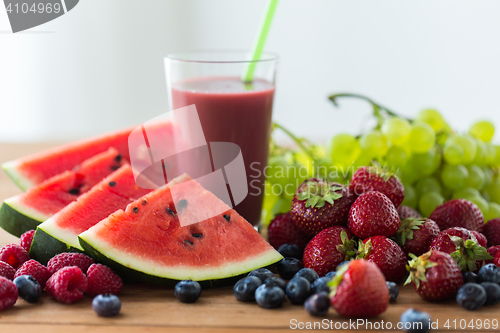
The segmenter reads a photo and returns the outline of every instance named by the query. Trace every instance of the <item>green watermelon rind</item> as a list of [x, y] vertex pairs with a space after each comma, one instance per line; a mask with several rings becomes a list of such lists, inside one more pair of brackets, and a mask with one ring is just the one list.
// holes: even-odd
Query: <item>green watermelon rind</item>
[[[283, 258], [278, 252], [271, 248], [268, 257], [261, 260], [255, 260], [256, 264], [250, 266], [244, 269], [238, 268], [231, 274], [226, 274], [222, 277], [218, 277], [216, 273], [209, 277], [206, 276], [200, 279], [194, 273], [190, 276], [179, 276], [175, 278], [172, 276], [160, 276], [159, 272], [155, 275], [132, 268], [123, 262], [125, 258], [134, 259], [130, 256], [122, 255], [122, 260], [113, 257], [120, 256], [118, 251], [106, 249], [105, 251], [97, 249], [97, 246], [91, 244], [89, 240], [85, 240], [86, 236], [90, 236], [87, 231], [79, 235], [80, 246], [84, 249], [84, 252], [96, 260], [110, 267], [122, 277], [133, 281], [142, 282], [150, 284], [154, 284], [167, 287], [173, 287], [181, 280], [190, 279], [198, 281], [203, 288], [209, 288], [225, 286], [234, 284], [237, 280], [244, 276], [253, 270], [262, 267], [272, 268]], [[139, 260], [135, 261], [140, 263], [144, 266], [146, 262]], [[155, 269], [154, 264], [149, 264], [150, 269]], [[236, 263], [232, 266], [238, 267], [242, 263]], [[169, 268], [170, 275], [174, 271]], [[114, 255], [109, 255], [110, 252], [115, 252]], [[103, 252], [108, 252], [108, 255], [103, 254]]]
[[49, 234], [39, 227], [36, 229], [30, 249], [29, 253], [32, 259], [34, 259], [41, 263], [41, 264], [46, 265], [51, 258], [58, 254], [65, 252], [76, 252], [80, 253], [84, 250], [69, 245]]
[[18, 195], [5, 200], [0, 209], [0, 227], [14, 236], [20, 237], [24, 233], [30, 230], [35, 230], [38, 225], [50, 217], [40, 213], [18, 201]]
[[19, 172], [18, 171], [18, 164], [15, 160], [13, 161], [6, 162], [1, 165], [1, 166], [4, 171], [7, 175], [21, 190], [25, 191], [34, 185], [29, 179], [24, 176]]

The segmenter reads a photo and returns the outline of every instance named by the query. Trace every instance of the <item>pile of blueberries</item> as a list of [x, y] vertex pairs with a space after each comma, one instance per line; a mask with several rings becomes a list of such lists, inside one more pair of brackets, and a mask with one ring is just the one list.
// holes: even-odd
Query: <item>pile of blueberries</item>
[[[259, 268], [249, 273], [247, 277], [241, 279], [234, 286], [233, 291], [236, 298], [241, 301], [251, 301], [255, 300], [257, 304], [264, 308], [276, 308], [281, 306], [287, 297], [292, 304], [300, 305], [303, 304], [306, 311], [310, 314], [316, 316], [322, 316], [327, 313], [330, 305], [330, 300], [329, 293], [330, 289], [328, 284], [335, 275], [335, 271], [330, 272], [323, 277], [319, 277], [317, 273], [312, 269], [308, 268], [304, 268], [302, 261], [298, 260], [302, 257], [302, 251], [298, 246], [291, 244], [284, 244], [278, 250], [285, 258], [278, 264], [277, 269], [280, 277], [276, 277], [274, 273], [265, 268]], [[391, 301], [396, 299], [399, 293], [399, 289], [395, 283], [387, 282], [391, 297]], [[342, 262], [336, 269], [340, 267], [347, 262]], [[284, 280], [289, 280], [288, 283]]]
[[487, 264], [480, 269], [477, 274], [470, 272], [464, 272], [463, 275], [464, 285], [459, 290], [456, 296], [456, 302], [469, 311], [478, 309], [484, 305], [494, 305], [500, 303], [500, 268], [493, 264]]

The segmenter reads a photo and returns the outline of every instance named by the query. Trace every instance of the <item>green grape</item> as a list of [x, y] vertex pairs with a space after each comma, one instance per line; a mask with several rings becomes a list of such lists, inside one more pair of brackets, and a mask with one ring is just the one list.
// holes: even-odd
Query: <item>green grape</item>
[[300, 166], [300, 171], [303, 173], [307, 173], [308, 176], [312, 177], [314, 169], [314, 162], [310, 155], [301, 150], [294, 152], [294, 157], [296, 161]]
[[420, 197], [419, 204], [419, 209], [422, 214], [422, 215], [427, 217], [431, 215], [431, 214], [435, 209], [435, 208], [443, 203], [445, 199], [444, 198], [441, 194], [434, 192], [427, 192]]
[[291, 176], [293, 170], [290, 169], [293, 168], [290, 160], [287, 155], [281, 155], [277, 156], [273, 156], [269, 158], [268, 165], [266, 172], [266, 180], [273, 184], [278, 185], [282, 187], [282, 190], [289, 183], [293, 182], [293, 178], [289, 176]]
[[484, 171], [485, 179], [485, 187], [489, 186], [492, 182], [493, 178], [493, 173], [491, 169], [492, 168], [486, 167], [482, 167], [483, 173]]
[[363, 154], [367, 154], [372, 158], [380, 158], [386, 155], [388, 148], [387, 138], [379, 130], [375, 130], [371, 132], [362, 136], [359, 141], [360, 146]]
[[467, 187], [471, 187], [480, 190], [484, 187], [485, 183], [485, 176], [484, 172], [482, 168], [476, 165], [471, 165], [467, 167], [467, 168], [469, 175], [465, 183], [466, 188]]
[[483, 141], [484, 142], [490, 142], [494, 135], [495, 129], [494, 124], [489, 121], [483, 120], [484, 121], [479, 121], [475, 123], [471, 126], [469, 130], [469, 134]]
[[487, 216], [489, 212], [489, 208], [488, 203], [483, 197], [479, 196], [475, 197], [474, 197], [467, 199], [477, 205], [483, 214], [483, 216]]
[[445, 186], [452, 190], [457, 190], [463, 187], [469, 175], [466, 167], [462, 165], [445, 165], [441, 173], [441, 180], [444, 186]]
[[471, 163], [474, 159], [476, 155], [477, 151], [477, 145], [475, 139], [468, 135], [455, 135], [450, 137], [447, 141], [447, 143], [454, 143], [458, 144], [463, 148], [464, 152], [462, 164], [467, 164]]
[[413, 169], [417, 171], [418, 175], [423, 176], [428, 176], [434, 173], [439, 167], [441, 159], [440, 155], [435, 148], [431, 148], [431, 149], [424, 153], [419, 154], [415, 154], [410, 158], [410, 163], [412, 163]]
[[423, 122], [415, 122], [412, 126], [408, 142], [411, 148], [414, 153], [424, 153], [434, 146], [436, 139], [436, 134], [432, 127], [428, 124]]
[[494, 177], [492, 182], [489, 186], [485, 188], [485, 192], [489, 195], [491, 201], [500, 204], [500, 180], [497, 175], [497, 177]]
[[280, 196], [277, 201], [272, 210], [272, 215], [275, 216], [278, 214], [283, 213], [290, 211], [291, 207], [291, 200], [293, 199], [288, 198], [284, 198]]
[[442, 191], [441, 193], [446, 200], [451, 200], [453, 194], [453, 190], [450, 189], [444, 186], [442, 187]]
[[359, 156], [361, 152], [360, 144], [357, 139], [353, 136], [349, 134], [338, 134], [332, 138], [330, 146], [330, 154], [332, 161], [342, 163], [340, 164], [349, 165], [355, 161]]
[[462, 189], [454, 192], [452, 198], [453, 199], [465, 199], [470, 200], [470, 198], [479, 197], [481, 196], [480, 192], [476, 189], [471, 187], [467, 187], [467, 188]]
[[407, 164], [402, 167], [399, 170], [400, 177], [402, 182], [408, 184], [412, 184], [417, 180], [418, 176], [417, 172], [413, 168], [412, 164]]
[[489, 154], [488, 149], [485, 143], [479, 139], [476, 139], [477, 149], [476, 155], [473, 161], [474, 164], [479, 166], [483, 166], [488, 164], [488, 162]]
[[372, 160], [372, 156], [371, 158], [370, 155], [362, 153], [354, 163], [354, 169], [356, 170], [360, 167], [370, 165]]
[[417, 208], [417, 202], [418, 200], [416, 192], [413, 186], [405, 184], [404, 183], [405, 192], [404, 201], [403, 199], [402, 205], [408, 206], [413, 208]]
[[432, 192], [441, 193], [442, 189], [441, 185], [438, 179], [434, 177], [430, 177], [428, 178], [424, 178], [420, 180], [416, 183], [416, 189], [418, 196], [422, 197], [424, 193]]
[[449, 142], [451, 143], [449, 143], [445, 144], [443, 149], [444, 157], [445, 161], [450, 164], [453, 165], [457, 165], [461, 163], [463, 158], [464, 152], [463, 148], [458, 144]]
[[433, 128], [435, 132], [439, 132], [443, 127], [445, 124], [445, 122], [442, 116], [437, 110], [431, 109], [425, 109], [427, 110], [423, 110], [418, 113], [415, 119], [416, 120], [427, 123], [428, 124]]
[[390, 140], [392, 144], [397, 145], [401, 145], [405, 143], [408, 139], [410, 134], [411, 128], [410, 123], [405, 119], [397, 117], [392, 117], [385, 121], [382, 127], [382, 133]]
[[409, 155], [407, 151], [403, 148], [399, 146], [391, 146], [388, 151], [386, 156], [386, 160], [389, 166], [398, 167], [402, 166], [408, 161], [409, 157]]
[[271, 190], [272, 186], [270, 182], [266, 181], [265, 183], [264, 192], [264, 197], [262, 210], [261, 221], [262, 219], [264, 225], [269, 225], [270, 222], [274, 217], [273, 213], [272, 215], [273, 208], [276, 204], [279, 198], [279, 196], [278, 195], [274, 195]]
[[491, 164], [495, 167], [500, 167], [500, 145], [496, 145], [494, 146], [495, 150], [495, 156]]
[[500, 218], [500, 205], [496, 203], [492, 202], [489, 202], [488, 205], [488, 213], [485, 217], [485, 222], [487, 222], [491, 220], [496, 218]]
[[487, 154], [486, 163], [487, 165], [491, 165], [495, 160], [496, 156], [497, 153], [494, 145], [490, 143], [486, 143], [485, 145], [486, 145]]

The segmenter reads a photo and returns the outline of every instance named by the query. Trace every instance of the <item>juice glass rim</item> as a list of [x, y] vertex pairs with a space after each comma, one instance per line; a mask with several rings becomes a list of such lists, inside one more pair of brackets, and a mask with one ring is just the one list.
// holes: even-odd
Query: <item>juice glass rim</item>
[[[251, 50], [233, 49], [199, 49], [189, 51], [170, 53], [164, 58], [165, 60], [192, 63], [222, 64], [226, 63], [228, 64], [243, 63], [258, 63], [278, 61], [279, 57], [276, 53], [264, 51], [259, 60], [249, 60], [237, 59], [240, 57], [242, 58], [250, 56], [252, 52]], [[209, 56], [215, 57], [216, 55], [235, 56], [235, 59], [225, 60], [209, 60], [203, 58]]]

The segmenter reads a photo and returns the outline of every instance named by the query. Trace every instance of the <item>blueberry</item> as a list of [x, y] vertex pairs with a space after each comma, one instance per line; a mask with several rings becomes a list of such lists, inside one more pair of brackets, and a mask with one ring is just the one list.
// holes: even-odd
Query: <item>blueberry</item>
[[336, 271], [332, 271], [328, 273], [324, 276], [327, 277], [330, 279], [333, 279], [334, 275], [335, 277]]
[[198, 300], [201, 295], [201, 287], [199, 283], [195, 281], [189, 280], [184, 280], [176, 284], [174, 291], [175, 296], [183, 303], [192, 303]]
[[396, 283], [395, 282], [387, 281], [386, 284], [388, 288], [390, 297], [390, 302], [392, 302], [396, 300], [399, 294], [399, 289]]
[[329, 293], [330, 291], [330, 287], [328, 286], [328, 282], [330, 282], [332, 280], [326, 276], [323, 277], [319, 278], [312, 283], [311, 286], [311, 293], [314, 294], [321, 292], [325, 292]]
[[286, 280], [293, 278], [293, 277], [298, 271], [304, 267], [302, 261], [299, 260], [295, 258], [287, 257], [286, 257], [279, 262], [277, 266], [278, 272], [281, 277]]
[[430, 331], [430, 321], [431, 319], [428, 313], [410, 308], [401, 315], [400, 320], [402, 324], [403, 331], [411, 333], [424, 333]]
[[491, 282], [499, 284], [500, 282], [500, 268], [493, 264], [487, 264], [480, 269], [478, 273], [478, 282]]
[[35, 278], [30, 275], [21, 275], [14, 279], [13, 281], [17, 288], [19, 297], [30, 303], [34, 303], [39, 299], [41, 295], [42, 289], [39, 283]]
[[301, 248], [298, 245], [294, 244], [283, 244], [278, 248], [278, 252], [284, 257], [292, 257], [297, 259], [302, 260], [303, 252]]
[[480, 285], [485, 289], [487, 296], [487, 297], [486, 301], [484, 305], [495, 305], [499, 303], [500, 303], [500, 287], [498, 284], [491, 282], [482, 282]]
[[294, 304], [303, 304], [306, 299], [311, 295], [311, 291], [310, 284], [308, 280], [302, 277], [294, 277], [288, 282], [286, 289], [286, 294], [289, 300]]
[[476, 283], [478, 282], [478, 275], [473, 272], [467, 271], [462, 273], [463, 281], [465, 283], [471, 282]]
[[92, 307], [95, 312], [100, 316], [105, 317], [109, 317], [117, 315], [121, 309], [121, 302], [119, 298], [115, 295], [111, 294], [100, 294], [93, 299], [92, 303]]
[[253, 276], [257, 277], [263, 282], [268, 278], [276, 276], [268, 269], [266, 268], [260, 268], [250, 272], [247, 276]]
[[312, 316], [322, 316], [327, 313], [330, 306], [330, 300], [329, 296], [327, 292], [321, 292], [312, 295], [305, 301], [304, 306], [305, 310]]
[[261, 307], [268, 308], [276, 308], [281, 306], [285, 299], [285, 293], [280, 287], [276, 286], [270, 286], [263, 284], [258, 287], [255, 293], [255, 297], [256, 301]]
[[280, 287], [283, 291], [285, 291], [287, 283], [282, 279], [278, 277], [270, 277], [264, 281], [265, 284], [269, 286], [276, 286]]
[[337, 267], [336, 268], [337, 271], [344, 265], [350, 262], [348, 261], [344, 261], [340, 263], [339, 263]]
[[309, 268], [302, 268], [296, 273], [294, 277], [302, 277], [306, 279], [311, 283], [312, 283], [319, 278], [318, 274], [313, 269]]
[[233, 292], [236, 298], [241, 301], [250, 301], [255, 299], [255, 292], [258, 287], [262, 284], [261, 280], [255, 276], [248, 276], [241, 279], [235, 284], [233, 288]]
[[479, 308], [484, 305], [487, 299], [487, 295], [485, 290], [480, 284], [474, 283], [466, 283], [459, 289], [456, 298], [457, 303], [463, 307], [468, 310], [475, 310]]

